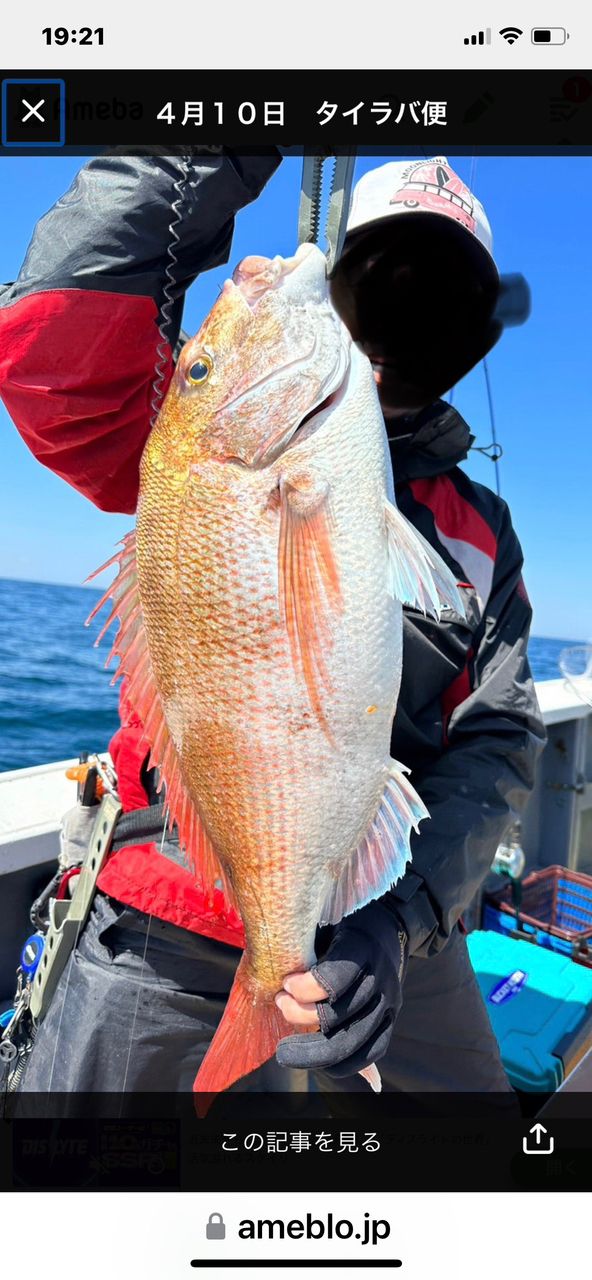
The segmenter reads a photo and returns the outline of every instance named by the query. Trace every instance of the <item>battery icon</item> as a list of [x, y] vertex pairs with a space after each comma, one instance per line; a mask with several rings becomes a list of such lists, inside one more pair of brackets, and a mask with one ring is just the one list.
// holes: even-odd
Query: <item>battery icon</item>
[[564, 45], [569, 38], [569, 34], [564, 27], [556, 27], [550, 28], [533, 28], [531, 32], [531, 43], [538, 45]]

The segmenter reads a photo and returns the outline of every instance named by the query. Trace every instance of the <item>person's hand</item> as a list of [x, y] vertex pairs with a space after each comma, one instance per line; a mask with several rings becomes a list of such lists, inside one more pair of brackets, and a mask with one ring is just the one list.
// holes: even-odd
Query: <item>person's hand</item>
[[[404, 930], [391, 910], [377, 901], [348, 916], [330, 932], [331, 940], [322, 958], [308, 972], [289, 974], [275, 1000], [285, 1019], [304, 1033], [290, 1035], [280, 1041], [275, 1055], [280, 1065], [293, 1068], [320, 1069], [337, 1078], [353, 1075], [381, 1058], [387, 1052], [395, 1020], [402, 1005], [402, 984], [406, 968], [408, 939]], [[321, 943], [328, 930], [320, 930]]]

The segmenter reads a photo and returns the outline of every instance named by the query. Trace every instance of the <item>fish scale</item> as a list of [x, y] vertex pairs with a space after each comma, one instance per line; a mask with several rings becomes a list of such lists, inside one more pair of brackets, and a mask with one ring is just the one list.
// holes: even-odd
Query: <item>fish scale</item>
[[401, 675], [403, 602], [438, 612], [440, 600], [463, 611], [454, 580], [434, 552], [396, 511], [384, 425], [369, 362], [353, 344], [329, 302], [323, 255], [307, 245], [291, 260], [246, 259], [225, 287], [201, 330], [185, 347], [142, 460], [136, 535], [125, 540], [118, 577], [107, 593], [123, 616], [114, 648], [128, 682], [128, 698], [144, 723], [152, 758], [167, 786], [167, 806], [202, 889], [211, 894], [219, 884], [242, 918], [247, 945], [220, 1025], [196, 1079], [196, 1089], [209, 1092], [226, 1087], [272, 1056], [280, 1038], [293, 1032], [273, 1000], [288, 974], [311, 967], [317, 924], [335, 922], [384, 892], [402, 874], [409, 857], [409, 836], [427, 812], [389, 749]]

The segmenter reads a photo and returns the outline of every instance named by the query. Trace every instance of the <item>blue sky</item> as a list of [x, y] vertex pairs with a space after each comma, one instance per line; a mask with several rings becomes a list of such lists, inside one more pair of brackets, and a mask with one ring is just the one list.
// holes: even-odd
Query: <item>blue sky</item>
[[[493, 228], [495, 256], [501, 271], [522, 271], [530, 281], [534, 308], [527, 326], [507, 332], [489, 358], [499, 438], [505, 450], [500, 466], [502, 495], [509, 502], [526, 557], [525, 579], [535, 608], [534, 634], [585, 639], [592, 636], [592, 576], [590, 572], [591, 441], [590, 402], [592, 259], [589, 214], [592, 203], [592, 159], [584, 157], [481, 157], [476, 162], [474, 188], [484, 205]], [[130, 526], [130, 518], [104, 515], [37, 462], [23, 444], [4, 409], [0, 405], [0, 576], [63, 583], [81, 583], [89, 571], [109, 556], [114, 543]], [[0, 281], [11, 281], [18, 271], [36, 220], [68, 186], [81, 162], [73, 157], [0, 159]], [[288, 254], [295, 250], [301, 160], [286, 159], [257, 202], [239, 214], [230, 261], [232, 265], [247, 253]], [[482, 445], [489, 443], [490, 431], [482, 367], [477, 368], [455, 389], [455, 402]], [[195, 332], [230, 268], [223, 267], [201, 276], [188, 294], [184, 327]], [[474, 479], [494, 487], [494, 465], [479, 454], [472, 454], [464, 467]], [[439, 327], [446, 325], [445, 299], [426, 320], [426, 329], [437, 343]], [[472, 159], [459, 156], [452, 164], [468, 182]], [[383, 161], [377, 157], [358, 160], [357, 175]]]

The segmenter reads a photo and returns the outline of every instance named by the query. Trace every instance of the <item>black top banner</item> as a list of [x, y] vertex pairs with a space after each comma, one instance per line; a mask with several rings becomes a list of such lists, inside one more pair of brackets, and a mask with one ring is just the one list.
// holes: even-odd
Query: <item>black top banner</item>
[[114, 146], [132, 150], [144, 147], [205, 149], [224, 148], [254, 151], [276, 146], [309, 150], [357, 147], [360, 152], [380, 154], [486, 152], [585, 153], [592, 149], [592, 71], [492, 71], [482, 69], [466, 71], [116, 71], [1, 71], [1, 155], [66, 153], [84, 154]]

